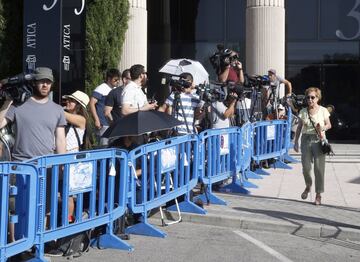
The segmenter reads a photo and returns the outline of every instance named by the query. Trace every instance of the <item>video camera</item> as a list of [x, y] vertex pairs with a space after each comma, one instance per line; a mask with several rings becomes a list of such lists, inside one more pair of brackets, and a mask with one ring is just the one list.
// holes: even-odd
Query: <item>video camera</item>
[[160, 82], [164, 85], [168, 85], [171, 86], [172, 90], [170, 91], [175, 91], [182, 92], [183, 90], [183, 89], [191, 87], [192, 83], [189, 82], [181, 78], [174, 76], [170, 77], [166, 77], [161, 79], [163, 80]]
[[257, 75], [249, 76], [246, 74], [244, 75], [245, 79], [244, 86], [254, 88], [259, 88], [263, 86], [271, 86], [270, 78], [266, 75], [260, 76], [262, 75]]
[[292, 103], [297, 110], [299, 110], [306, 107], [307, 105], [306, 99], [305, 95], [296, 95], [293, 93], [292, 93], [290, 98], [292, 102]]
[[202, 85], [196, 86], [196, 93], [202, 101], [212, 103], [218, 101], [223, 102], [225, 99], [225, 93], [222, 91], [221, 86], [222, 85], [209, 84], [207, 85]]
[[217, 47], [218, 51], [215, 52], [209, 59], [213, 67], [218, 74], [221, 70], [223, 68], [231, 64], [239, 59], [239, 58], [236, 54], [231, 56], [232, 52], [232, 50], [228, 49], [224, 49], [224, 47], [222, 44], [218, 44]]
[[20, 104], [25, 102], [32, 94], [33, 89], [31, 83], [33, 79], [34, 81], [34, 76], [35, 75], [31, 74], [20, 73], [12, 77], [6, 78], [0, 81], [2, 85], [0, 91], [0, 100], [4, 100], [6, 96], [10, 97], [14, 100], [14, 104]]

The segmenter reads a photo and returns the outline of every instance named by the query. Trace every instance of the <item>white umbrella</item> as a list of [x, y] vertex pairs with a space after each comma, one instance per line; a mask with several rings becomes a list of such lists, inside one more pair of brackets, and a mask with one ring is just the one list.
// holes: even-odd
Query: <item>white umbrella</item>
[[159, 72], [168, 74], [178, 76], [182, 73], [191, 73], [193, 76], [195, 85], [204, 84], [208, 84], [209, 82], [209, 75], [208, 73], [200, 62], [194, 60], [182, 58], [183, 59], [174, 59], [167, 62], [159, 71]]

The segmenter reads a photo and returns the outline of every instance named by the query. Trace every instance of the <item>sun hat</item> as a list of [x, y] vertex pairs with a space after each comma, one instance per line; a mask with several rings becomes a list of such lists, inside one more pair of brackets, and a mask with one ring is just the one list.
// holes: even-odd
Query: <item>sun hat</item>
[[276, 70], [274, 69], [269, 69], [268, 72], [269, 73], [276, 75]]
[[87, 104], [88, 106], [89, 100], [90, 100], [88, 95], [83, 92], [79, 90], [76, 91], [70, 95], [65, 95], [61, 98], [65, 99], [69, 99], [69, 98], [73, 99], [79, 103], [79, 104], [85, 108], [86, 108]]
[[48, 79], [54, 82], [54, 80], [53, 73], [51, 69], [46, 67], [39, 67], [37, 68], [36, 68], [33, 74], [36, 81], [37, 80]]

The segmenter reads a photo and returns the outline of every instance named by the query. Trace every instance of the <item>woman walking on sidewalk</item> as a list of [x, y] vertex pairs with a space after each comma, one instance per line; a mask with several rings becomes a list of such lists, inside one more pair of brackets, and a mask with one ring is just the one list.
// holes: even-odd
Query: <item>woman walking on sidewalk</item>
[[326, 139], [325, 132], [331, 128], [331, 124], [329, 118], [330, 114], [326, 108], [319, 105], [321, 98], [321, 89], [314, 87], [310, 87], [305, 92], [307, 107], [302, 109], [299, 113], [299, 123], [296, 131], [295, 138], [294, 150], [299, 153], [299, 143], [298, 143], [300, 132], [302, 133], [301, 144], [301, 156], [303, 172], [306, 187], [304, 191], [301, 195], [301, 199], [306, 199], [311, 188], [312, 184], [311, 172], [312, 168], [312, 163], [314, 163], [315, 187], [316, 196], [315, 199], [315, 205], [321, 205], [321, 195], [324, 191], [325, 154], [321, 150], [321, 140]]

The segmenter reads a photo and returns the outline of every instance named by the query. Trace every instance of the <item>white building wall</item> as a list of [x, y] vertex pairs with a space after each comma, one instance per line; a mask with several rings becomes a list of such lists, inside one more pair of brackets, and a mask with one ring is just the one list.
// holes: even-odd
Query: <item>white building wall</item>
[[285, 15], [284, 0], [247, 0], [246, 19], [246, 70], [249, 75], [262, 75], [267, 74], [267, 70], [271, 68], [276, 69], [278, 75], [284, 76], [285, 68]]
[[129, 68], [135, 64], [141, 64], [147, 67], [147, 13], [146, 0], [129, 0], [130, 4], [128, 28], [126, 34], [121, 57], [121, 61], [119, 63], [119, 69], [122, 71]]

